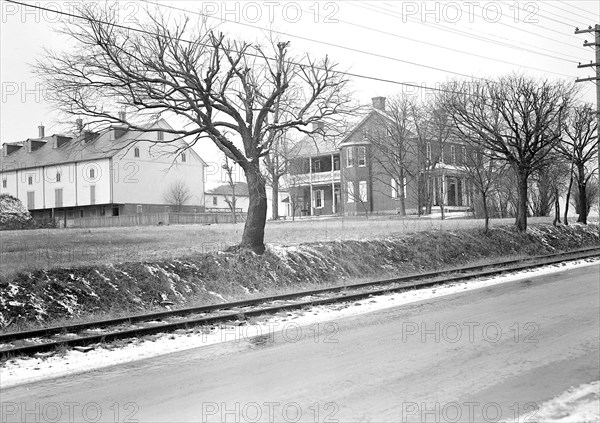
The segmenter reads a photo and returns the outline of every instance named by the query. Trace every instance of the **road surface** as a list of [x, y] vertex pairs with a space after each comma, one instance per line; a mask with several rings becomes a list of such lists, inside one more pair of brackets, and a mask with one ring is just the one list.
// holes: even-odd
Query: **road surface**
[[600, 379], [599, 329], [600, 325], [600, 264], [448, 296], [301, 329], [290, 323], [287, 327], [257, 339], [245, 339], [164, 356], [78, 375], [1, 390], [2, 421], [105, 421], [109, 422], [264, 421], [348, 422], [353, 421], [514, 421], [517, 414], [535, 421], [536, 405], [574, 386]]

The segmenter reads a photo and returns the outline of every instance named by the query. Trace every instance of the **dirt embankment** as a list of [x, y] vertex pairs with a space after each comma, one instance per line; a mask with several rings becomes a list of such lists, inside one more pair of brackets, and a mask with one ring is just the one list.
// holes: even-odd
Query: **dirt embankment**
[[565, 226], [537, 225], [531, 227], [526, 234], [519, 234], [511, 227], [498, 227], [485, 234], [478, 230], [464, 230], [453, 232], [421, 232], [400, 237], [374, 240], [321, 242], [287, 246], [270, 246], [264, 255], [257, 256], [249, 252], [230, 253], [220, 252], [166, 261], [121, 263], [111, 265], [56, 269], [23, 273], [0, 281], [0, 327], [29, 325], [36, 322], [43, 324], [68, 318], [142, 312], [170, 303], [177, 305], [211, 303], [341, 282], [360, 278], [407, 274], [518, 255], [534, 255], [599, 245], [598, 226]]

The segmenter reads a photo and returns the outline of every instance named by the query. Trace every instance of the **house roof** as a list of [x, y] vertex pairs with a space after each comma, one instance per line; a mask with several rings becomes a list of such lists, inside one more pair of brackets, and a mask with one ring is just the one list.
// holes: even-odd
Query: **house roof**
[[[224, 184], [217, 187], [206, 192], [206, 194], [211, 195], [232, 195], [232, 187], [228, 184]], [[248, 185], [243, 182], [238, 182], [234, 184], [235, 192], [235, 196], [249, 196]]]
[[[383, 110], [375, 108], [371, 108], [368, 112], [366, 112], [358, 122], [354, 125], [350, 131], [346, 133], [342, 140], [340, 144], [345, 144], [349, 143], [352, 137], [371, 117], [376, 116], [380, 117], [392, 123], [394, 122], [394, 118], [390, 114]], [[368, 144], [371, 142], [368, 140], [360, 140], [358, 141], [352, 141], [352, 145], [359, 144]], [[416, 136], [409, 131], [409, 139]]]
[[[99, 133], [85, 132], [73, 138], [60, 135], [54, 135], [41, 138], [32, 138], [21, 142], [5, 143], [9, 146], [21, 145], [22, 147], [6, 156], [0, 157], [0, 171], [6, 171], [92, 160], [111, 158], [125, 148], [131, 147], [136, 141], [148, 141], [146, 133], [117, 127], [112, 127]], [[159, 128], [171, 129], [167, 122], [162, 119], [155, 123], [147, 126], [147, 128]], [[28, 144], [38, 148], [28, 151]]]

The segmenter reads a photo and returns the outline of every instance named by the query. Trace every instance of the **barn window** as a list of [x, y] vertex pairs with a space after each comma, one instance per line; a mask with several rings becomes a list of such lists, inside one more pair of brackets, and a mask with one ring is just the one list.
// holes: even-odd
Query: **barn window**
[[33, 185], [33, 176], [28, 176], [28, 185]]
[[215, 206], [218, 205], [218, 198], [217, 196], [213, 196], [212, 201], [213, 201], [213, 205]]
[[137, 205], [137, 213], [140, 214], [141, 214], [143, 210], [142, 205]]
[[7, 188], [7, 180], [5, 177], [2, 181], [2, 184], [3, 188]]
[[186, 162], [186, 153], [181, 153], [181, 160], [182, 162]]
[[55, 189], [55, 207], [62, 207], [63, 205], [63, 189], [61, 188], [57, 188], [59, 189]]
[[90, 168], [89, 172], [89, 176], [91, 179], [95, 178], [95, 170], [94, 168]]
[[139, 159], [140, 155], [140, 151], [138, 147], [135, 147], [134, 150], [134, 157], [138, 157]]
[[160, 141], [164, 141], [164, 132], [162, 131], [157, 131], [157, 140]]
[[61, 182], [61, 174], [62, 173], [58, 172], [56, 174], [56, 182]]

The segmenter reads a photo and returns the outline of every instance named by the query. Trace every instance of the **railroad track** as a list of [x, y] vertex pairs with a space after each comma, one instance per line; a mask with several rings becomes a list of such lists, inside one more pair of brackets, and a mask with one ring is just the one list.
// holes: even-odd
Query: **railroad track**
[[340, 285], [331, 287], [233, 302], [171, 310], [84, 323], [0, 334], [0, 359], [4, 360], [11, 357], [52, 351], [58, 348], [81, 346], [185, 329], [244, 319], [250, 317], [320, 305], [360, 300], [370, 296], [412, 289], [424, 288], [447, 283], [517, 271], [571, 260], [600, 257], [600, 246], [572, 251], [503, 261], [482, 265], [474, 265], [353, 284]]

